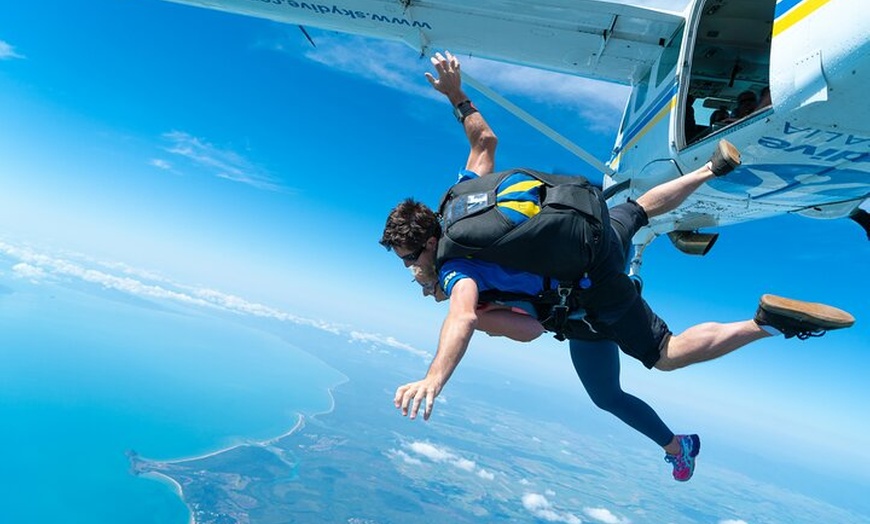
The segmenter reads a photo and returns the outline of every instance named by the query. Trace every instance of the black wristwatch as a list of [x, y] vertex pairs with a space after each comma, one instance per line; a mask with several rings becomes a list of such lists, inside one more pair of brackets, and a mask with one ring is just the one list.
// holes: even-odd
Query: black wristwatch
[[466, 99], [454, 107], [453, 112], [457, 119], [460, 123], [464, 123], [464, 120], [470, 115], [474, 113], [478, 112], [478, 109], [473, 105], [471, 101]]

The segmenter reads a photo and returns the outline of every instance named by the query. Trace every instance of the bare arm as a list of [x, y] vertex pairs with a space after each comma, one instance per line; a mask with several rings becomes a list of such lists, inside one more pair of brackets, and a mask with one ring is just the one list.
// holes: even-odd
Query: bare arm
[[515, 312], [504, 306], [487, 306], [477, 310], [478, 321], [477, 329], [485, 332], [491, 336], [503, 336], [519, 342], [529, 342], [539, 337], [545, 330], [538, 320], [529, 315]]
[[481, 114], [478, 112], [470, 115], [466, 118], [463, 124], [470, 144], [470, 150], [466, 165], [466, 169], [474, 172], [481, 176], [489, 174], [494, 171], [494, 164], [495, 152], [497, 144], [497, 138]]
[[675, 209], [703, 184], [714, 177], [709, 161], [699, 169], [670, 181], [655, 186], [640, 196], [636, 201], [644, 210], [649, 218], [661, 215]]
[[471, 279], [465, 278], [456, 283], [451, 294], [448, 314], [442, 326], [437, 352], [424, 379], [401, 386], [397, 389], [394, 399], [395, 406], [402, 409], [403, 416], [410, 414], [411, 419], [415, 418], [422, 403], [425, 398], [424, 420], [428, 420], [433, 408], [435, 399], [449, 379], [463, 357], [477, 324], [476, 308], [478, 296], [477, 284]]
[[[493, 172], [494, 168], [494, 159], [498, 140], [491, 128], [479, 112], [475, 112], [465, 118], [463, 124], [470, 146], [470, 151], [465, 168], [482, 176]], [[438, 53], [430, 59], [438, 74], [437, 80], [431, 73], [425, 73], [427, 79], [435, 89], [445, 95], [454, 107], [469, 99], [461, 87], [461, 77], [459, 60], [448, 52], [443, 55]]]

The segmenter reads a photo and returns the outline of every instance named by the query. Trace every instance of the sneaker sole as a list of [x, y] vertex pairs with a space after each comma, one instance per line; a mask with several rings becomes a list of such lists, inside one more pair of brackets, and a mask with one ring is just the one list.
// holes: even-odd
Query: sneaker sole
[[713, 166], [714, 175], [718, 177], [723, 177], [741, 165], [742, 161], [740, 152], [734, 145], [726, 140], [722, 139], [717, 144], [717, 148], [711, 158], [711, 162]]
[[741, 155], [738, 149], [733, 144], [724, 139], [719, 142], [718, 146], [720, 154], [727, 163], [734, 167], [741, 165]]
[[817, 325], [821, 328], [828, 329], [837, 329], [850, 327], [854, 324], [855, 318], [847, 312], [834, 307], [823, 304], [800, 301], [768, 294], [761, 296], [761, 308], [767, 311], [800, 321], [807, 321]]

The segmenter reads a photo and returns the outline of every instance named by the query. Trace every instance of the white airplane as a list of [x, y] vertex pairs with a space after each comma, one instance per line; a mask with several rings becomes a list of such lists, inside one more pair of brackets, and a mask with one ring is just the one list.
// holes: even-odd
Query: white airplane
[[681, 175], [708, 158], [719, 139], [726, 138], [740, 148], [744, 163], [736, 171], [701, 188], [676, 211], [657, 218], [635, 237], [636, 253], [631, 272], [639, 271], [642, 250], [657, 236], [666, 233], [680, 250], [692, 254], [706, 254], [718, 236], [698, 230], [790, 213], [821, 219], [852, 217], [870, 235], [870, 106], [863, 91], [870, 82], [870, 23], [865, 0], [691, 0], [682, 14], [597, 0], [315, 0], [169, 0], [282, 22], [404, 42], [426, 56], [440, 49], [633, 86], [609, 162], [606, 166], [474, 80], [470, 84], [556, 139], [603, 172], [605, 194], [616, 201], [635, 197], [654, 185]]

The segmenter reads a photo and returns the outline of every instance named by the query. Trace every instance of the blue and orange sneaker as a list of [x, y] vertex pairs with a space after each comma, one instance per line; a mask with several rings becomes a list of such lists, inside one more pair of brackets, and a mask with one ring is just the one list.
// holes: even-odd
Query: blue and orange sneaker
[[676, 436], [680, 444], [681, 450], [679, 455], [673, 455], [667, 452], [664, 458], [665, 461], [673, 465], [673, 476], [675, 480], [682, 482], [688, 481], [693, 475], [695, 464], [695, 458], [698, 454], [700, 450], [700, 439], [696, 433], [691, 435], [678, 435]]

